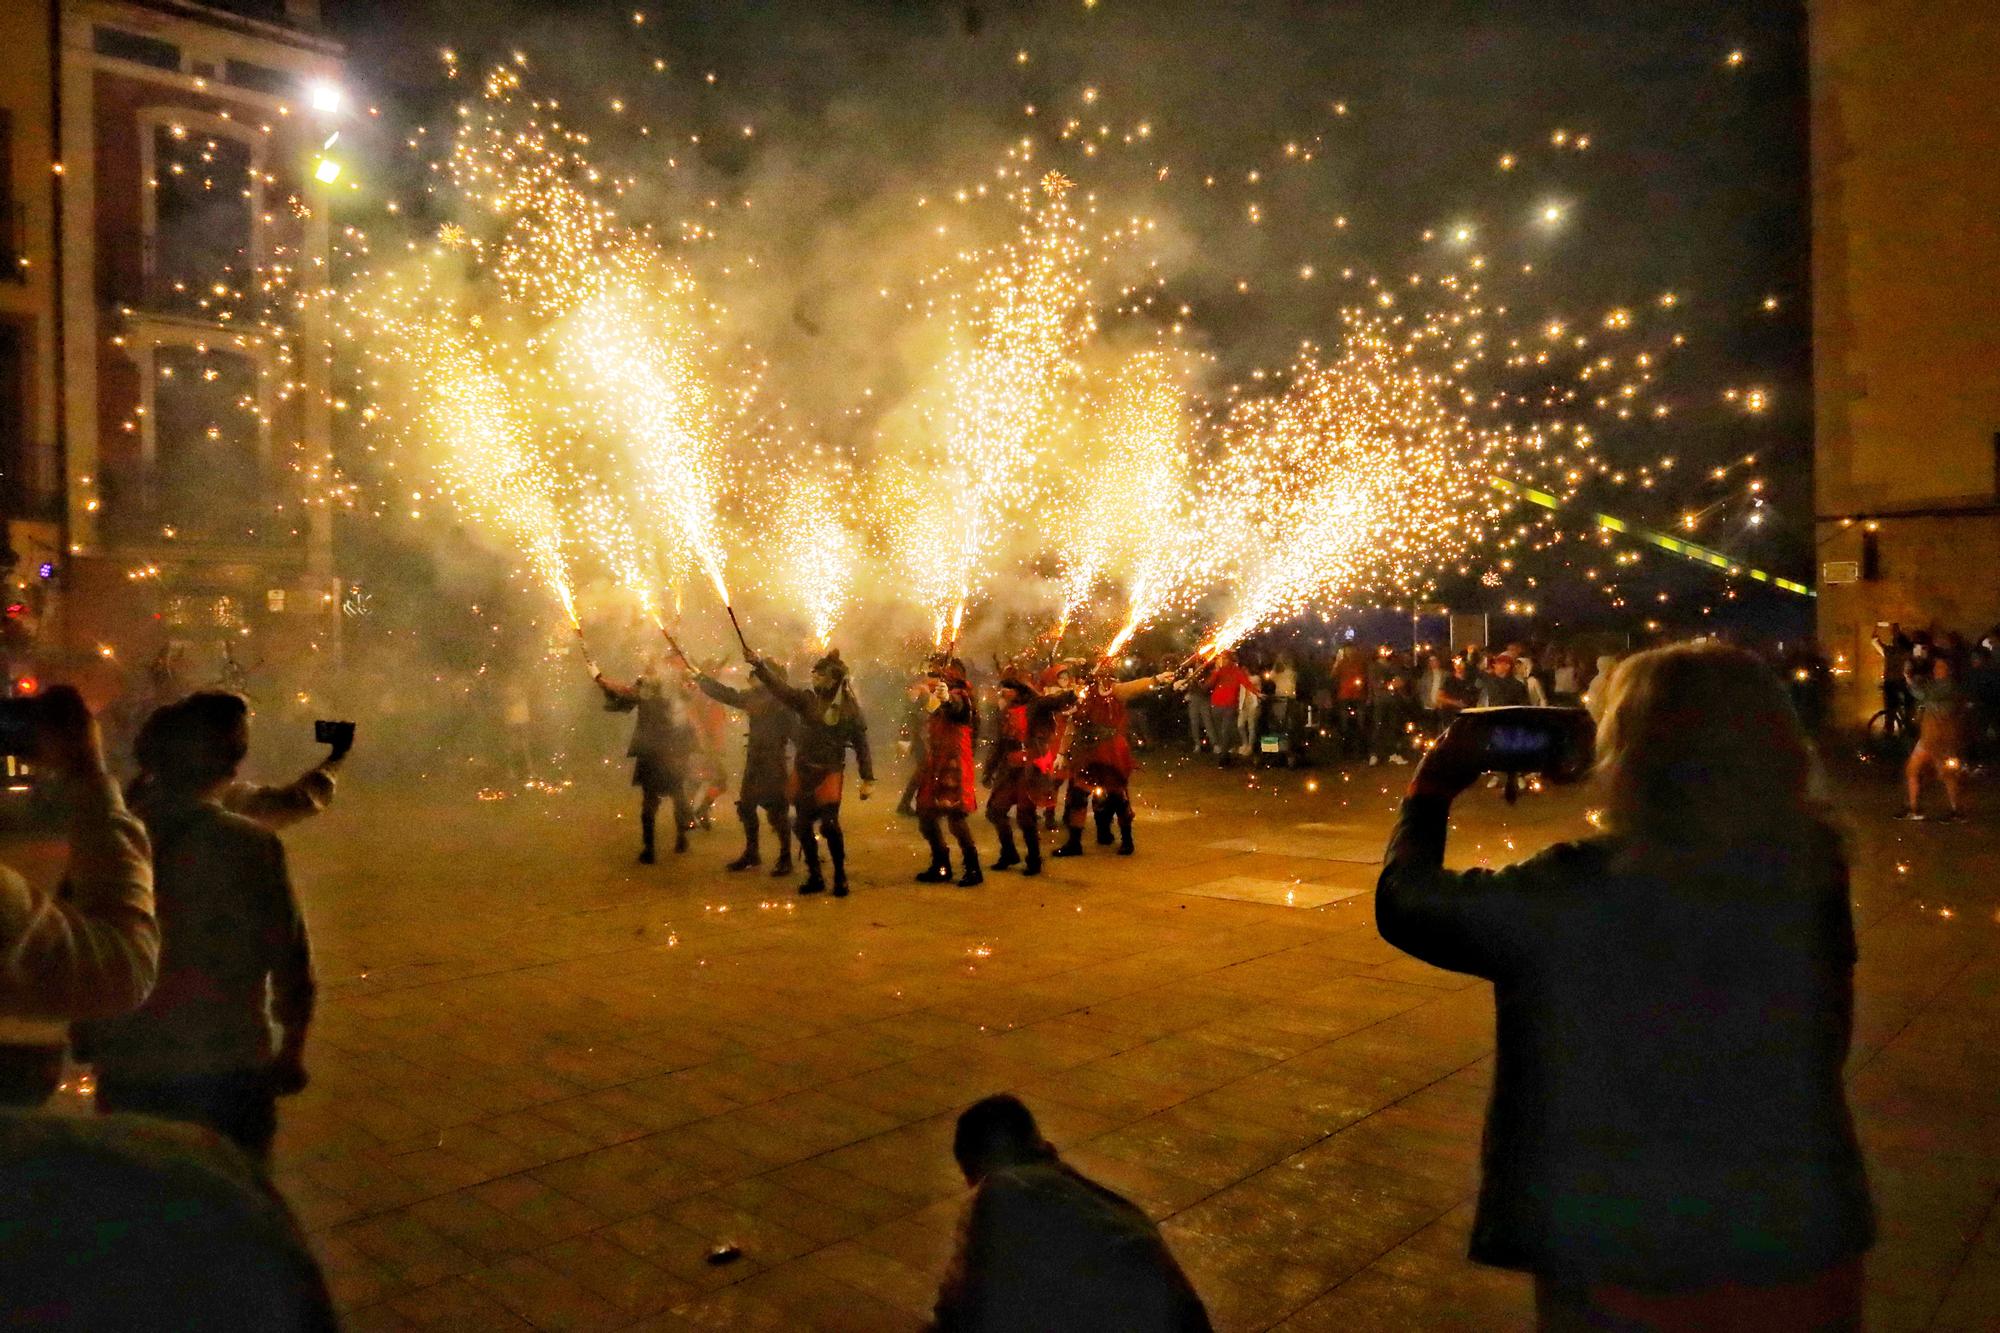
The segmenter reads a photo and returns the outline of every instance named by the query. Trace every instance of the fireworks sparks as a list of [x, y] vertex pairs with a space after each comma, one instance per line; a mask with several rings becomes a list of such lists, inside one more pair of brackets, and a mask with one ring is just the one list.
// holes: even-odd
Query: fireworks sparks
[[[856, 412], [846, 434], [818, 420], [775, 427], [792, 409], [766, 396], [762, 362], [737, 340], [714, 292], [730, 269], [690, 259], [725, 227], [686, 219], [672, 233], [622, 216], [626, 186], [583, 155], [590, 136], [554, 120], [555, 101], [529, 101], [525, 60], [493, 69], [461, 114], [438, 178], [451, 217], [411, 243], [408, 258], [374, 274], [355, 303], [384, 374], [382, 412], [427, 447], [438, 480], [466, 516], [502, 539], [577, 625], [577, 580], [607, 579], [657, 622], [679, 610], [683, 580], [697, 573], [725, 607], [738, 580], [757, 611], [793, 619], [822, 648], [863, 590], [883, 589], [923, 613], [936, 645], [1023, 609], [996, 596], [1005, 586], [1051, 579], [1057, 636], [1083, 622], [1121, 654], [1141, 629], [1219, 589], [1229, 600], [1203, 647], [1212, 652], [1327, 600], [1428, 591], [1438, 573], [1490, 545], [1502, 570], [1533, 534], [1493, 477], [1531, 479], [1563, 498], [1607, 473], [1583, 414], [1657, 421], [1668, 407], [1650, 400], [1681, 299], [1673, 294], [1591, 309], [1515, 308], [1488, 283], [1534, 264], [1501, 264], [1505, 234], [1583, 222], [1582, 197], [1517, 196], [1506, 217], [1454, 214], [1430, 232], [1421, 271], [1374, 275], [1321, 253], [1288, 261], [1288, 272], [1344, 302], [1332, 354], [1308, 347], [1284, 373], [1259, 370], [1230, 385], [1178, 340], [1196, 314], [1168, 295], [1144, 208], [1108, 223], [1099, 195], [1113, 144], [1157, 153], [1150, 120], [1113, 130], [1108, 98], [1083, 89], [1077, 116], [1015, 143], [989, 178], [920, 199], [926, 239], [949, 234], [953, 259], [926, 272], [908, 306], [920, 325], [893, 401]], [[1269, 177], [1314, 161], [1316, 136], [1241, 174], [1246, 207], [1265, 235], [1283, 230], [1283, 196]], [[1171, 189], [1187, 178], [1148, 158], [1142, 178]], [[1732, 394], [1738, 412], [1765, 412], [1765, 390]], [[1557, 130], [1549, 143], [1569, 156], [1588, 139]], [[1531, 150], [1498, 158], [1511, 185]], [[1632, 473], [1643, 488], [1666, 474], [1666, 460]], [[702, 220], [730, 206], [705, 198]]]

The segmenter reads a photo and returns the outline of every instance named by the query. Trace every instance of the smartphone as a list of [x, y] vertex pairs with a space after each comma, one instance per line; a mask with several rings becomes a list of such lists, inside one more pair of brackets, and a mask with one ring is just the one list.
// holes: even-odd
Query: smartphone
[[321, 719], [314, 722], [314, 738], [316, 743], [321, 745], [351, 747], [357, 725], [350, 721], [342, 721]]
[[1504, 706], [1462, 710], [1460, 724], [1473, 727], [1482, 753], [1482, 771], [1509, 774], [1539, 774], [1559, 783], [1581, 779], [1594, 761], [1595, 724], [1586, 710], [1579, 708]]

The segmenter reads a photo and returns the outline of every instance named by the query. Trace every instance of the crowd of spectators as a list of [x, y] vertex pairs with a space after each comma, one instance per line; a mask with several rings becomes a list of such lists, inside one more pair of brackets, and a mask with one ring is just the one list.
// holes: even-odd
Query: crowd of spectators
[[[1224, 767], [1250, 763], [1284, 765], [1345, 761], [1404, 766], [1461, 711], [1470, 707], [1510, 705], [1581, 705], [1591, 684], [1617, 659], [1576, 647], [1514, 643], [1501, 647], [1470, 646], [1456, 652], [1435, 646], [1349, 643], [1330, 653], [1303, 653], [1287, 648], [1266, 652], [1253, 647], [1220, 654], [1204, 670], [1185, 677], [1176, 690], [1155, 692], [1137, 708], [1142, 741], [1158, 747], [1181, 740], [1187, 749]], [[1179, 662], [1169, 657], [1152, 669], [1171, 672]]]
[[[1221, 655], [1180, 691], [1188, 744], [1223, 765], [1320, 749], [1354, 761], [1418, 764], [1385, 858], [1376, 907], [1382, 938], [1420, 959], [1492, 982], [1500, 1021], [1471, 1257], [1533, 1275], [1540, 1327], [1858, 1327], [1862, 1254], [1873, 1241], [1872, 1203], [1840, 1076], [1852, 1029], [1854, 936], [1844, 851], [1809, 790], [1812, 756], [1794, 690], [1753, 653], [1711, 642], [1587, 660], [1564, 646], [1417, 654], [1347, 645], [1326, 659]], [[30, 752], [60, 786], [72, 819], [67, 881], [52, 894], [0, 873], [0, 1323], [42, 1327], [331, 1329], [337, 1322], [312, 1254], [265, 1173], [280, 1097], [303, 1087], [314, 994], [310, 948], [276, 829], [325, 805], [339, 754], [286, 788], [253, 788], [237, 778], [250, 746], [249, 711], [240, 695], [204, 691], [158, 708], [138, 730], [129, 810], [81, 698], [57, 689], [36, 712]], [[934, 1314], [940, 1329], [1208, 1329], [1201, 1299], [1144, 1211], [1066, 1164], [1019, 1100], [1000, 1094], [962, 1116], [953, 1152], [972, 1192]], [[1471, 706], [1582, 703], [1596, 714], [1603, 831], [1499, 870], [1444, 870], [1451, 800], [1488, 767], [1456, 713]], [[1933, 648], [1929, 675], [1907, 670], [1928, 771], [1943, 774], [1967, 706], [1952, 654]], [[71, 1041], [98, 1064], [98, 1119], [57, 1118], [40, 1111]]]

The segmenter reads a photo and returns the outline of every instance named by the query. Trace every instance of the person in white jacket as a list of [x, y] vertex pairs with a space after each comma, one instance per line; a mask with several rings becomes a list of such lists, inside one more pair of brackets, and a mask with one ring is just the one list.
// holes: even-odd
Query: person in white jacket
[[149, 995], [159, 971], [160, 939], [154, 912], [151, 848], [144, 826], [130, 813], [106, 769], [97, 725], [79, 694], [59, 686], [39, 699], [30, 753], [70, 812], [69, 861], [63, 885], [53, 893], [36, 889], [12, 869], [0, 866], [0, 1106], [33, 1107], [44, 1103], [60, 1081], [72, 1020], [113, 1016], [135, 1009]]

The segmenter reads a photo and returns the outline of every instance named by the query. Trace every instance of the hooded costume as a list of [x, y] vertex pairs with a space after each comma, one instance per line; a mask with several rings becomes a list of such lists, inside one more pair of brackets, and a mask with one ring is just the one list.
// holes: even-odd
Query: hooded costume
[[[779, 853], [773, 875], [788, 875], [792, 867], [790, 806], [795, 797], [791, 769], [791, 754], [799, 724], [795, 712], [768, 687], [735, 689], [702, 672], [695, 677], [699, 690], [717, 703], [744, 711], [748, 724], [743, 775], [736, 805], [745, 833], [745, 852], [727, 867], [741, 870], [760, 863], [759, 810], [765, 812], [778, 843]], [[771, 673], [783, 682], [783, 670], [773, 663]]]
[[759, 658], [751, 663], [752, 671], [771, 693], [800, 719], [792, 766], [795, 797], [795, 830], [809, 874], [799, 893], [817, 893], [824, 888], [815, 833], [824, 834], [832, 863], [834, 896], [847, 896], [844, 862], [844, 835], [838, 822], [847, 750], [853, 749], [861, 781], [872, 785], [874, 776], [865, 720], [848, 681], [848, 669], [835, 649], [814, 664], [815, 687], [802, 689], [789, 685], [769, 662]]

